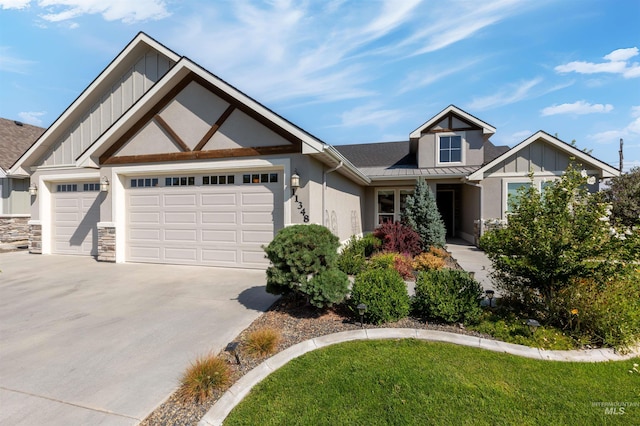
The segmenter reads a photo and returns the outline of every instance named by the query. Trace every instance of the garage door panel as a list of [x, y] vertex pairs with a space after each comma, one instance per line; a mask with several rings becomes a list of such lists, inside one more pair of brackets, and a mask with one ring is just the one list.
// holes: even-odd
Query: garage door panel
[[190, 212], [164, 212], [164, 224], [184, 224], [195, 225], [197, 222], [197, 214], [194, 210]]
[[237, 215], [235, 211], [231, 212], [202, 212], [202, 216], [201, 220], [204, 225], [211, 224], [237, 224]]
[[193, 229], [164, 229], [164, 241], [169, 242], [197, 242], [197, 231]]
[[160, 212], [132, 212], [129, 216], [129, 223], [136, 225], [148, 225], [153, 224], [157, 225], [160, 224], [160, 219], [161, 215]]
[[143, 229], [138, 228], [130, 230], [130, 240], [142, 240], [159, 241], [160, 239], [161, 231], [157, 229]]
[[179, 263], [196, 263], [197, 259], [197, 250], [194, 248], [165, 248], [164, 253], [164, 260], [170, 263], [172, 262]]
[[133, 207], [143, 206], [158, 207], [160, 206], [160, 202], [161, 198], [160, 195], [137, 195], [139, 194], [134, 195], [132, 194], [129, 198], [129, 205]]
[[269, 231], [257, 231], [247, 230], [242, 232], [242, 243], [253, 243], [268, 244], [272, 240], [273, 236], [273, 232]]
[[202, 234], [202, 243], [238, 243], [237, 232], [234, 230], [203, 230], [201, 236]]
[[51, 228], [52, 248], [52, 253], [59, 254], [97, 255], [97, 225], [100, 215], [100, 203], [103, 199], [100, 192], [94, 191], [86, 192], [78, 191], [70, 192], [52, 192], [52, 224]]
[[[283, 200], [283, 189], [281, 184], [237, 184], [199, 185], [201, 177], [196, 176], [196, 186], [182, 186], [138, 188], [127, 191], [127, 260], [160, 263], [195, 264], [230, 267], [266, 268], [268, 264], [261, 246], [270, 242], [274, 235], [274, 212], [283, 212], [282, 206], [274, 208], [274, 199]], [[150, 230], [159, 231], [159, 240], [152, 239], [158, 234], [150, 234]], [[140, 201], [140, 194], [147, 192], [147, 200]], [[282, 227], [283, 217], [278, 217], [275, 223]], [[152, 219], [151, 214], [159, 215], [159, 223]], [[159, 252], [150, 251], [151, 247], [158, 248]], [[242, 181], [236, 175], [236, 182]], [[281, 192], [274, 196], [274, 191]]]
[[173, 206], [179, 206], [183, 208], [191, 206], [191, 207], [195, 207], [197, 204], [196, 200], [197, 198], [196, 194], [166, 194], [164, 197], [164, 205], [168, 207]]
[[222, 262], [232, 265], [236, 264], [238, 259], [236, 250], [228, 250], [206, 249], [202, 249], [202, 257], [203, 263], [207, 263], [216, 265]]
[[202, 194], [201, 199], [201, 203], [203, 207], [211, 206], [214, 207], [235, 207], [237, 204], [237, 194], [233, 193], [222, 193], [214, 194], [208, 193], [210, 194]]
[[146, 262], [147, 261], [155, 261], [160, 258], [161, 250], [159, 247], [155, 247], [142, 245], [131, 245], [129, 248], [131, 249], [130, 253], [132, 254], [129, 260]]

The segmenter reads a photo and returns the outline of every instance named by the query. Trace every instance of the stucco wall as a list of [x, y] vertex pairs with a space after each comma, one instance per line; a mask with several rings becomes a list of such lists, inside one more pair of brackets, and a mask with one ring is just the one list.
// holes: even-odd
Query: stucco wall
[[360, 236], [363, 232], [362, 223], [364, 207], [364, 189], [337, 172], [339, 171], [335, 171], [326, 175], [327, 188], [325, 196], [324, 225], [328, 228], [343, 241], [348, 240], [352, 235], [356, 235]]
[[[483, 149], [484, 137], [480, 130], [465, 130], [446, 134], [457, 134], [463, 136], [463, 160], [465, 165], [482, 165], [484, 161], [484, 147]], [[435, 167], [438, 166], [437, 160], [439, 155], [438, 148], [438, 137], [443, 133], [428, 133], [421, 136], [418, 143], [418, 167], [423, 168]], [[441, 166], [446, 166], [446, 164], [441, 164]]]

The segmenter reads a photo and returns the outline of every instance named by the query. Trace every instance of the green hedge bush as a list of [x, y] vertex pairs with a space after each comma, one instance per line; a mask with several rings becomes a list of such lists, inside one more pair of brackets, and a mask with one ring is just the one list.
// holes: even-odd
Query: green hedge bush
[[377, 324], [396, 321], [409, 315], [410, 301], [404, 281], [398, 272], [393, 269], [369, 269], [356, 276], [351, 293], [350, 306], [355, 312], [357, 304], [362, 303], [367, 304], [367, 311], [364, 318], [366, 322]]
[[338, 259], [338, 267], [345, 273], [351, 275], [355, 275], [361, 272], [366, 266], [367, 258], [371, 256], [374, 252], [380, 248], [381, 244], [380, 240], [372, 234], [368, 234], [361, 238], [354, 236], [353, 235], [342, 251]]
[[[337, 266], [339, 239], [326, 228], [320, 225], [312, 224], [308, 225], [295, 225], [283, 228], [278, 233], [269, 245], [263, 248], [271, 263], [266, 272], [267, 278], [267, 292], [274, 294], [284, 294], [294, 292], [307, 298], [308, 302], [318, 307], [323, 307], [342, 301], [348, 292], [348, 280], [346, 275], [336, 273]], [[328, 272], [322, 279], [318, 276]]]
[[473, 323], [478, 321], [482, 313], [480, 305], [480, 299], [482, 295], [482, 287], [467, 272], [448, 269], [442, 269], [419, 272], [416, 281], [416, 292], [414, 300], [414, 310], [420, 315], [426, 318], [452, 323], [460, 322], [467, 323]]

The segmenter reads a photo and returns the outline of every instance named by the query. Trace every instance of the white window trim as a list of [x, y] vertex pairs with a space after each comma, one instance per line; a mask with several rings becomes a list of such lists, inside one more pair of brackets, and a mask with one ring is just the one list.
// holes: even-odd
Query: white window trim
[[[510, 178], [502, 178], [502, 219], [508, 218], [509, 214], [507, 211], [508, 209], [508, 185], [511, 183], [518, 183], [525, 184], [532, 183], [531, 179], [528, 177], [514, 177]], [[552, 182], [558, 179], [548, 177], [536, 178], [534, 176], [533, 182], [534, 187], [541, 193], [543, 182]]]
[[375, 197], [374, 201], [375, 205], [374, 212], [374, 227], [377, 227], [379, 225], [378, 218], [380, 214], [378, 211], [378, 195], [380, 191], [394, 191], [394, 222], [401, 220], [400, 199], [400, 191], [415, 191], [415, 187], [380, 187], [375, 189]]
[[[462, 131], [457, 132], [445, 132], [436, 134], [435, 149], [435, 154], [436, 166], [462, 165], [466, 164], [466, 153], [467, 149], [466, 132]], [[457, 162], [440, 162], [440, 138], [444, 136], [461, 136], [461, 161]]]

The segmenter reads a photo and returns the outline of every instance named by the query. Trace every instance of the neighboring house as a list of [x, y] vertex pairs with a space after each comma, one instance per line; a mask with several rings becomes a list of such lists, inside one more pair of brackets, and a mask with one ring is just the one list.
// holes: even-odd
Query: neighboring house
[[503, 218], [507, 194], [520, 184], [527, 184], [529, 170], [536, 170], [536, 181], [560, 176], [572, 155], [598, 179], [617, 175], [617, 170], [546, 134], [537, 133], [513, 149], [494, 146], [489, 140], [495, 128], [451, 105], [410, 134], [410, 141], [334, 147], [322, 142], [186, 58], [181, 57], [141, 32], [21, 157], [10, 169], [10, 176], [30, 178], [33, 189], [30, 228], [30, 252], [93, 255], [104, 261], [191, 264], [230, 267], [264, 268], [268, 265], [262, 249], [283, 226], [299, 223], [323, 223], [343, 241], [373, 229], [382, 220], [400, 219], [402, 204], [420, 176], [426, 178], [436, 194], [449, 233], [473, 241], [484, 218]]
[[45, 129], [16, 121], [0, 118], [0, 242], [14, 242], [28, 239], [28, 228], [27, 223], [30, 216], [30, 205], [28, 192], [29, 178], [13, 178], [7, 176], [7, 172], [12, 164], [17, 160], [24, 151], [32, 145]]

